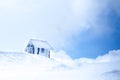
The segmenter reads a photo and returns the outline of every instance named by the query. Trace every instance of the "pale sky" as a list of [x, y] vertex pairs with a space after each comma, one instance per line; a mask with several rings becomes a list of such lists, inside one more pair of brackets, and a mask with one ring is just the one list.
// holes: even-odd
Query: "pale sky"
[[110, 50], [119, 49], [120, 47], [119, 45], [120, 43], [118, 40], [120, 39], [119, 34], [120, 36], [120, 9], [119, 11], [120, 5], [119, 6], [120, 0], [108, 0], [104, 1], [104, 0], [99, 1], [93, 0], [57, 0], [59, 1], [53, 0], [4, 0], [0, 0], [0, 42], [1, 46], [0, 47], [0, 51], [24, 51], [24, 49], [29, 39], [34, 38], [32, 39], [37, 39], [44, 40], [48, 41], [55, 50], [63, 50], [68, 53], [68, 54], [74, 58], [81, 57], [95, 57], [102, 54], [106, 53]]

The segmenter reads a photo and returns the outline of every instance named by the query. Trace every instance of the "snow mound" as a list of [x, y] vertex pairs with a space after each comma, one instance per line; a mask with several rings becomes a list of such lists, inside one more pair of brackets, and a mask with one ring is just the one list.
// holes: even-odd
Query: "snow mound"
[[[41, 80], [39, 79], [46, 80], [50, 80], [48, 79], [55, 80], [120, 80], [120, 60], [119, 61], [120, 55], [120, 50], [115, 50], [117, 51], [111, 51], [107, 54], [96, 58], [97, 59], [79, 58], [81, 59], [74, 60], [63, 51], [57, 52], [58, 53], [53, 52], [51, 53], [51, 57], [50, 59], [43, 56], [32, 54], [25, 53], [11, 52], [0, 52], [0, 80]], [[117, 59], [114, 59], [115, 58]]]

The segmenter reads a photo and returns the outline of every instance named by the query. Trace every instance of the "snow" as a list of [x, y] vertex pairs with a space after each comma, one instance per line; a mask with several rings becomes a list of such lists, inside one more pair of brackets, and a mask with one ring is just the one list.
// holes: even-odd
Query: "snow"
[[20, 52], [21, 53], [15, 52], [0, 52], [0, 80], [120, 80], [120, 59], [120, 50], [113, 50], [115, 51], [111, 51], [107, 54], [102, 56], [100, 56], [95, 59], [82, 58], [74, 60], [63, 51], [56, 52], [52, 52], [51, 54], [52, 58], [50, 58], [50, 59], [43, 56], [31, 54]]

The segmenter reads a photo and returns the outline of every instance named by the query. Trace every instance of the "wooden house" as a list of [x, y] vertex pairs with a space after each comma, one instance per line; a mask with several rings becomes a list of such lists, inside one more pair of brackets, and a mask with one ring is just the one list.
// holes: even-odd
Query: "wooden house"
[[50, 58], [50, 50], [52, 50], [52, 48], [48, 42], [46, 41], [33, 39], [30, 39], [26, 47], [25, 51], [29, 53], [34, 54], [40, 55]]

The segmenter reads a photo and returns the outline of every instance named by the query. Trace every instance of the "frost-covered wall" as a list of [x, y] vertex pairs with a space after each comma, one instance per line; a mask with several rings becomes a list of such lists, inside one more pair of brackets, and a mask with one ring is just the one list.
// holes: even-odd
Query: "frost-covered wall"
[[40, 40], [30, 39], [30, 40], [27, 46], [26, 47], [25, 51], [29, 53], [40, 55], [50, 58], [50, 51], [52, 48], [48, 43], [48, 42]]

